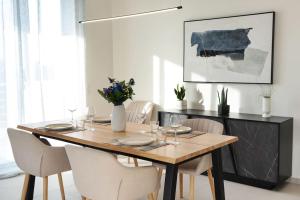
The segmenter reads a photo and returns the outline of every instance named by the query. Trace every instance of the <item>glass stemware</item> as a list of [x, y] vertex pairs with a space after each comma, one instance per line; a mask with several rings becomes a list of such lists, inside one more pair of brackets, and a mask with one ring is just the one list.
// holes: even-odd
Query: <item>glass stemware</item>
[[71, 123], [74, 124], [74, 112], [78, 109], [74, 107], [72, 107], [67, 110], [70, 112], [71, 112]]
[[171, 115], [170, 118], [170, 126], [174, 131], [174, 142], [172, 142], [176, 145], [180, 143], [177, 141], [177, 129], [181, 127], [182, 125], [178, 122], [179, 120], [178, 121], [178, 116], [176, 115]]
[[150, 125], [151, 133], [156, 141], [158, 138], [157, 134], [158, 132], [159, 126], [159, 122], [157, 121], [150, 121]]
[[88, 130], [94, 131], [95, 129], [93, 125], [93, 121], [95, 116], [95, 111], [94, 107], [88, 107], [87, 120], [89, 123], [90, 121], [90, 129]]

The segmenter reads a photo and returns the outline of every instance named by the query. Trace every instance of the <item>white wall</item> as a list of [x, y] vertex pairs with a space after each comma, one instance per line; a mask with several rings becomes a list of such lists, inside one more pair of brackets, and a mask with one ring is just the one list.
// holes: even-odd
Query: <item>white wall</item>
[[[180, 11], [155, 15], [132, 18], [113, 22], [112, 32], [113, 36], [113, 75], [117, 78], [124, 79], [135, 78], [137, 83], [135, 87], [136, 99], [144, 99], [153, 101], [166, 108], [174, 105], [175, 99], [173, 88], [176, 84], [182, 82], [183, 24], [184, 20], [226, 16], [268, 11], [276, 11], [274, 82], [272, 98], [272, 114], [277, 115], [294, 117], [294, 134], [293, 177], [300, 178], [300, 137], [298, 133], [300, 129], [300, 90], [299, 86], [300, 62], [299, 50], [300, 42], [299, 38], [300, 34], [299, 22], [300, 16], [300, 0], [254, 0], [250, 1], [234, 0], [183, 0], [184, 9]], [[229, 89], [229, 102], [233, 112], [261, 113], [261, 104], [259, 96], [261, 92], [261, 86], [255, 85], [226, 85]], [[176, 5], [180, 1], [168, 0], [112, 0], [112, 14], [117, 15], [143, 11]], [[187, 84], [188, 90], [188, 99], [194, 95], [194, 88], [198, 87], [203, 94], [205, 107], [210, 110], [216, 110], [216, 90], [222, 85], [214, 84]], [[99, 65], [103, 63], [101, 58], [93, 61], [93, 65]]]
[[[95, 107], [97, 115], [108, 115], [111, 111], [111, 105], [107, 104], [105, 100], [97, 94], [97, 90], [107, 86], [107, 77], [112, 75], [113, 71], [112, 60], [112, 22], [104, 22], [106, 23], [85, 24], [84, 27], [85, 42], [86, 48], [85, 55], [86, 53], [86, 76], [87, 98], [87, 105]], [[91, 19], [107, 17], [111, 16], [111, 0], [85, 0], [85, 19]]]

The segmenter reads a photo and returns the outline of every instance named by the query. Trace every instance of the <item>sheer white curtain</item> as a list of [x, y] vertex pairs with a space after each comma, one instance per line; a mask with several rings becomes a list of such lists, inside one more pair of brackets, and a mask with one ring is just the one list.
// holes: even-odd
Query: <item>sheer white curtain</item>
[[83, 108], [85, 105], [84, 55], [84, 46], [80, 26], [77, 22], [82, 18], [83, 3], [79, 0], [0, 0], [0, 162], [4, 160], [11, 159], [11, 155], [8, 153], [9, 145], [6, 134], [6, 127], [10, 126], [14, 128], [15, 124], [57, 119], [64, 119], [71, 116], [67, 109], [72, 107]]

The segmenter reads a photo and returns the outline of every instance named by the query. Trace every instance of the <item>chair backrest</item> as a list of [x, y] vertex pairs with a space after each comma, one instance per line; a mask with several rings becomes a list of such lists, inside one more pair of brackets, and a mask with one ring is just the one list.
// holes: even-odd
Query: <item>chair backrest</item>
[[144, 101], [132, 101], [126, 109], [127, 118], [127, 122], [131, 122], [145, 124], [149, 124], [149, 123], [151, 119], [154, 105], [152, 102]]
[[216, 134], [223, 134], [223, 129], [224, 131], [223, 125], [222, 123], [212, 120], [200, 118], [196, 118], [198, 119], [188, 119], [182, 123], [184, 124], [182, 125], [192, 128], [193, 131], [198, 131], [211, 133]]
[[25, 131], [20, 130], [11, 128], [8, 128], [7, 130], [14, 156], [16, 163], [20, 169], [21, 169], [27, 173], [38, 176], [40, 176], [41, 172], [41, 166], [40, 168], [43, 152], [48, 147], [44, 144], [37, 138], [33, 135], [32, 134]]
[[[123, 166], [113, 155], [99, 150], [75, 146], [67, 145], [65, 148], [72, 168], [75, 185], [80, 193], [88, 199], [107, 200], [134, 200], [139, 199], [148, 193], [153, 192], [158, 184], [158, 177], [156, 167], [139, 167], [135, 168]], [[142, 184], [140, 189], [138, 187]]]
[[122, 181], [122, 168], [114, 156], [105, 152], [94, 150], [93, 149], [67, 145], [65, 148], [70, 162], [76, 187], [81, 194], [82, 195], [91, 199], [106, 199], [117, 200], [120, 186]]

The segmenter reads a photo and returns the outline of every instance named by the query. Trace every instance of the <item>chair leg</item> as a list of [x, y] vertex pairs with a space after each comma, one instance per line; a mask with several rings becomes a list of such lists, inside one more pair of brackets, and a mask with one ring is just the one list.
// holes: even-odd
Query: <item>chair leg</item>
[[81, 196], [82, 200], [87, 200], [87, 198], [83, 196], [82, 197]]
[[[158, 171], [158, 178], [160, 182], [161, 180], [163, 169], [159, 168]], [[159, 187], [157, 191], [153, 193], [154, 195], [154, 200], [157, 200], [158, 199], [159, 189], [160, 189]]]
[[47, 177], [43, 177], [43, 200], [48, 200], [48, 177], [46, 176]]
[[65, 200], [65, 195], [63, 183], [62, 174], [60, 173], [58, 173], [59, 186], [60, 188], [61, 196], [62, 200]]
[[179, 185], [180, 189], [179, 187], [180, 191], [180, 198], [183, 198], [183, 173], [179, 173]]
[[127, 160], [128, 164], [130, 164], [130, 158], [129, 156]]
[[215, 194], [214, 179], [213, 178], [211, 169], [210, 169], [206, 172], [208, 173], [208, 177], [211, 190], [212, 194], [213, 200], [215, 200]]
[[25, 200], [26, 196], [26, 193], [28, 188], [29, 178], [29, 174], [25, 174], [23, 187], [22, 192], [21, 200]]
[[153, 193], [151, 193], [147, 195], [148, 200], [154, 200], [154, 198]]
[[136, 167], [140, 166], [138, 164], [138, 162], [136, 158], [133, 158], [135, 166]]
[[195, 186], [195, 177], [191, 175], [190, 176], [190, 183], [189, 196], [189, 200], [194, 200], [195, 198], [195, 190], [194, 192]]

